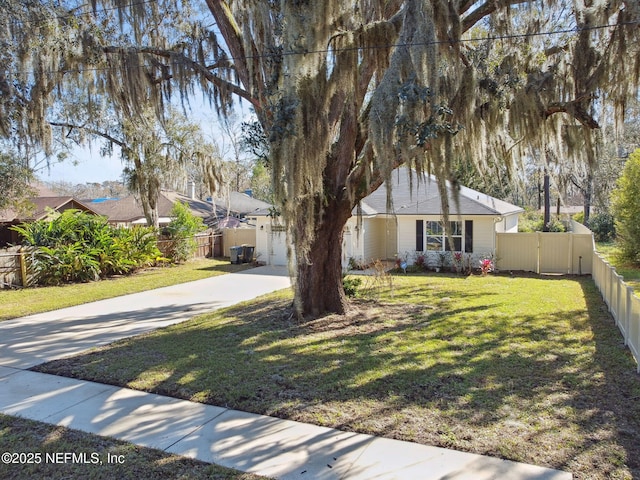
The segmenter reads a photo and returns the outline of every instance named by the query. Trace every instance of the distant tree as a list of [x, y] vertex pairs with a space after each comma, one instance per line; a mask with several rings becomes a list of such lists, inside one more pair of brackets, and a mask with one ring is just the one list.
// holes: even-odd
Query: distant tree
[[35, 194], [30, 186], [33, 176], [33, 172], [18, 155], [14, 152], [9, 151], [5, 152], [0, 151], [0, 209], [21, 203], [24, 199]]
[[[95, 119], [88, 117], [86, 123], [75, 123], [70, 119], [49, 122], [51, 126], [62, 131], [67, 139], [72, 139], [78, 144], [83, 144], [92, 139], [100, 139], [104, 140], [103, 153], [109, 155], [113, 153], [114, 145], [118, 147], [124, 164], [123, 175], [125, 183], [131, 191], [136, 192], [139, 196], [148, 225], [158, 227], [157, 201], [161, 188], [169, 188], [180, 191], [185, 191], [188, 180], [198, 181], [204, 184], [209, 193], [215, 192], [221, 180], [220, 161], [216, 146], [205, 140], [200, 125], [189, 120], [175, 108], [167, 108], [163, 119], [158, 119], [153, 110], [148, 108], [134, 118], [130, 117], [116, 118], [105, 124], [102, 117]], [[105, 114], [114, 113], [109, 109], [105, 109]], [[62, 110], [65, 115], [69, 115], [69, 110]], [[74, 103], [76, 109], [81, 107]]]
[[623, 257], [630, 262], [640, 265], [640, 148], [630, 155], [625, 165], [622, 175], [618, 180], [617, 186], [612, 193], [612, 211], [614, 215], [618, 242], [621, 248]]

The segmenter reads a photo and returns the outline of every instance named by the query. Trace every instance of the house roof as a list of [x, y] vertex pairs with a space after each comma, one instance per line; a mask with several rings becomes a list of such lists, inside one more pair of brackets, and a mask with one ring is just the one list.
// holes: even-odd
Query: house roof
[[5, 223], [31, 221], [35, 221], [44, 218], [48, 215], [49, 210], [59, 211], [60, 212], [69, 209], [76, 209], [95, 214], [100, 214], [96, 209], [70, 196], [42, 196], [29, 199], [28, 211], [23, 212], [11, 208], [0, 211], [0, 222]]
[[[426, 176], [418, 177], [415, 172], [404, 169], [397, 169], [392, 176], [392, 208], [396, 215], [442, 215], [442, 205], [437, 183], [435, 176]], [[522, 212], [522, 208], [491, 196], [464, 186], [459, 188], [458, 204], [454, 198], [454, 192], [451, 186], [447, 183], [450, 211], [450, 215], [477, 215], [500, 216]], [[387, 207], [387, 187], [385, 183], [361, 202], [362, 215], [373, 215], [390, 213]]]
[[213, 201], [218, 217], [224, 217], [230, 214], [243, 216], [245, 215], [256, 214], [263, 210], [268, 210], [271, 206], [269, 203], [262, 201], [240, 192], [232, 191], [227, 196], [215, 198]]
[[[434, 176], [418, 176], [413, 170], [410, 178], [408, 169], [400, 168], [392, 173], [392, 204], [393, 212], [397, 215], [442, 215], [442, 207], [437, 182]], [[448, 184], [450, 215], [459, 215], [500, 216], [524, 212], [522, 208], [473, 189], [462, 186], [458, 189], [459, 196], [456, 204], [452, 187]], [[361, 201], [359, 206], [353, 209], [352, 215], [374, 216], [392, 213], [387, 207], [387, 187], [384, 182], [379, 188]], [[255, 212], [259, 216], [268, 216], [271, 212], [267, 203], [267, 207]]]
[[[132, 223], [144, 217], [144, 214], [141, 202], [134, 195], [130, 195], [121, 199], [105, 200], [91, 204], [95, 210], [108, 217], [109, 221], [121, 223]], [[158, 217], [163, 218], [169, 218], [174, 204], [179, 201], [187, 204], [191, 213], [204, 219], [210, 218], [213, 214], [212, 206], [207, 202], [196, 199], [192, 199], [184, 195], [175, 192], [163, 191], [158, 196]]]

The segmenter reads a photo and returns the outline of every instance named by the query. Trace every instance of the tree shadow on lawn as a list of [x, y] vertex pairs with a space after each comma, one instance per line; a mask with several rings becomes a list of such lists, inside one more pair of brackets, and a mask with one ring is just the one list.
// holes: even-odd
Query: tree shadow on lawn
[[590, 365], [584, 365], [592, 375], [587, 388], [581, 388], [567, 403], [571, 408], [585, 413], [580, 426], [584, 433], [583, 444], [576, 454], [578, 461], [583, 457], [589, 457], [589, 451], [601, 449], [608, 444], [610, 465], [596, 465], [610, 476], [603, 478], [617, 478], [618, 468], [622, 463], [627, 466], [629, 476], [623, 478], [640, 478], [640, 377], [636, 372], [636, 364], [629, 350], [624, 344], [623, 336], [616, 325], [593, 281], [581, 282], [589, 314], [587, 327], [592, 331], [594, 349]]
[[136, 388], [175, 397], [353, 431], [475, 452], [572, 471], [575, 478], [596, 479], [639, 474], [640, 440], [638, 433], [638, 377], [589, 279], [577, 279], [586, 301], [586, 307], [534, 315], [523, 311], [514, 315], [501, 312], [497, 296], [468, 295], [479, 303], [465, 306], [460, 302], [432, 302], [428, 304], [357, 302], [352, 312], [344, 316], [329, 316], [302, 324], [290, 322], [290, 300], [266, 298], [213, 315], [209, 315], [70, 359], [48, 363], [37, 370]]

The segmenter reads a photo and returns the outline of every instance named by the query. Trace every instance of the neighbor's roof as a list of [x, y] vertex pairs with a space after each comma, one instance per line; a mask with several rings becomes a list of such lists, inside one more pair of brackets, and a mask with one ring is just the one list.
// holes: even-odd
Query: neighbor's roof
[[241, 215], [245, 215], [256, 214], [261, 211], [268, 210], [271, 206], [269, 203], [259, 200], [241, 192], [232, 191], [223, 197], [214, 198], [213, 202], [218, 216], [226, 216], [230, 214]]
[[50, 210], [59, 211], [63, 211], [69, 209], [76, 209], [95, 214], [100, 214], [97, 210], [78, 200], [70, 196], [43, 196], [28, 199], [28, 212], [21, 212], [10, 208], [0, 211], [0, 222], [6, 223], [15, 222], [33, 221], [42, 219], [46, 217]]
[[[414, 171], [404, 169], [398, 169], [392, 173], [392, 203], [393, 211], [398, 215], [442, 215], [441, 199], [435, 177], [426, 175], [419, 178]], [[450, 215], [481, 215], [498, 216], [522, 212], [524, 210], [517, 206], [464, 186], [459, 188], [459, 204], [455, 202], [452, 187], [448, 184]], [[371, 215], [391, 213], [387, 208], [387, 188], [385, 183], [361, 202], [362, 214]]]
[[[108, 217], [109, 221], [114, 222], [134, 222], [140, 218], [144, 218], [144, 214], [141, 202], [134, 195], [130, 195], [121, 199], [107, 200], [91, 204], [93, 209]], [[159, 194], [157, 204], [159, 217], [169, 217], [172, 209], [175, 202], [180, 201], [187, 204], [191, 213], [204, 219], [211, 217], [213, 213], [212, 206], [207, 202], [196, 199], [192, 199], [184, 195], [175, 192], [163, 191]]]

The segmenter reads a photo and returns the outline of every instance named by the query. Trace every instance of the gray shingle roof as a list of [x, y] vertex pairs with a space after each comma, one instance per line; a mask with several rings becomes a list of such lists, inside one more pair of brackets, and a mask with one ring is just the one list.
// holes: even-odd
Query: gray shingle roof
[[[393, 211], [398, 215], [442, 215], [441, 200], [435, 176], [425, 176], [420, 178], [412, 171], [410, 181], [408, 169], [397, 169], [392, 176], [392, 202]], [[448, 185], [450, 210], [451, 215], [487, 215], [492, 216], [505, 215], [520, 212], [524, 209], [467, 187], [459, 187], [459, 204], [455, 202], [452, 188]], [[361, 201], [363, 214], [368, 215], [391, 213], [387, 208], [387, 187], [384, 183], [380, 188]]]
[[228, 214], [241, 216], [255, 214], [263, 210], [268, 210], [271, 206], [269, 203], [262, 201], [240, 192], [231, 191], [229, 194], [224, 197], [215, 198], [214, 203], [219, 216], [227, 216]]
[[[99, 203], [91, 204], [93, 209], [108, 217], [109, 221], [116, 222], [132, 222], [144, 217], [144, 213], [140, 202], [134, 195], [130, 195], [121, 199], [107, 200]], [[174, 203], [180, 201], [188, 204], [191, 213], [206, 220], [213, 215], [213, 210], [212, 205], [207, 202], [196, 199], [192, 199], [184, 195], [175, 192], [163, 191], [158, 195], [158, 217], [169, 217]]]

